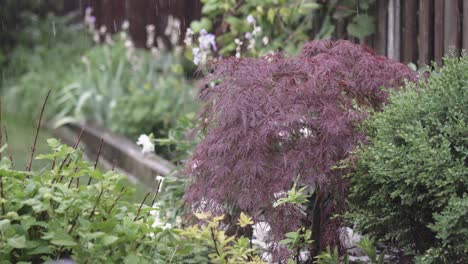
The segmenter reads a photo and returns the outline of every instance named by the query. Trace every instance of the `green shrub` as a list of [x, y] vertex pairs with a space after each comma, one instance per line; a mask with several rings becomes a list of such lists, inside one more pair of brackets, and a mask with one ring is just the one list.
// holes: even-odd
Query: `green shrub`
[[419, 257], [416, 262], [419, 263], [449, 263], [454, 260], [458, 260], [458, 263], [465, 263], [468, 259], [468, 244], [466, 240], [468, 237], [468, 198], [466, 195], [463, 197], [453, 197], [449, 202], [448, 206], [440, 213], [434, 214], [435, 223], [430, 225], [429, 228], [436, 233], [436, 237], [440, 241], [438, 247], [432, 248], [426, 251], [424, 255]]
[[365, 127], [371, 145], [361, 148], [357, 153], [356, 169], [351, 178], [352, 192], [350, 199], [353, 219], [361, 230], [380, 239], [394, 242], [410, 253], [421, 255], [425, 253], [442, 256], [450, 263], [466, 263], [468, 243], [466, 237], [468, 174], [467, 164], [468, 154], [468, 57], [464, 55], [461, 59], [449, 58], [445, 60], [445, 66], [437, 69], [427, 81], [423, 80], [416, 84], [407, 84], [406, 88], [391, 96], [391, 102], [382, 113], [377, 113]]
[[[132, 205], [125, 201], [131, 190], [123, 190], [126, 183], [124, 176], [111, 172], [103, 173], [95, 169], [88, 163], [81, 160], [81, 154], [72, 148], [62, 145], [56, 140], [50, 139], [48, 142], [55, 154], [41, 155], [37, 159], [56, 160], [56, 165], [53, 169], [29, 172], [10, 170], [9, 160], [5, 158], [1, 161], [0, 172], [2, 184], [2, 205], [0, 217], [0, 259], [5, 263], [16, 263], [20, 261], [30, 261], [35, 262], [67, 256], [85, 262], [97, 263], [105, 261], [120, 262], [128, 258], [137, 256], [143, 260], [150, 258], [140, 252], [148, 247], [145, 243], [153, 240], [147, 235], [151, 232], [159, 233], [158, 229], [150, 228], [154, 219], [147, 217], [148, 207], [137, 213], [138, 205]], [[91, 177], [94, 182], [88, 186], [82, 177]], [[60, 164], [67, 164], [67, 156], [69, 156], [70, 166]], [[82, 182], [79, 186], [77, 180], [81, 178]]]

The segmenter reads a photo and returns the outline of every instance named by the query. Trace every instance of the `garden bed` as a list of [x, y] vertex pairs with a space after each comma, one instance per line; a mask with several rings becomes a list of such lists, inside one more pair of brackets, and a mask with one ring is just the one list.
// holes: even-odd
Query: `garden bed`
[[55, 129], [51, 129], [52, 134], [56, 137], [61, 139], [69, 145], [73, 145], [78, 137], [83, 128], [80, 146], [83, 147], [85, 153], [91, 160], [95, 160], [98, 154], [101, 138], [103, 141], [101, 153], [99, 160], [99, 164], [107, 169], [111, 169], [115, 163], [116, 170], [120, 171], [129, 177], [130, 181], [136, 181], [153, 185], [155, 181], [155, 177], [159, 175], [164, 176], [169, 174], [175, 167], [172, 163], [154, 154], [145, 154], [141, 153], [141, 148], [128, 139], [93, 124], [85, 123], [87, 124], [75, 124], [63, 126]]

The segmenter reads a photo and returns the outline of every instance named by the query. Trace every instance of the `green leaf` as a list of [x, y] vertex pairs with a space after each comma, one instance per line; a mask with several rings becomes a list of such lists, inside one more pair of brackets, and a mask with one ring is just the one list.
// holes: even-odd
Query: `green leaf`
[[199, 21], [194, 21], [190, 24], [190, 28], [196, 33], [198, 33], [203, 29], [209, 32], [210, 31], [212, 30], [212, 24], [210, 20], [206, 18], [204, 18]]
[[246, 227], [246, 226], [254, 224], [254, 223], [251, 217], [247, 215], [242, 212], [241, 212], [240, 216], [238, 220], [238, 225], [241, 227]]
[[106, 246], [111, 244], [115, 242], [119, 239], [117, 236], [107, 235], [102, 238], [102, 244]]
[[226, 22], [230, 25], [230, 29], [235, 33], [247, 31], [248, 26], [247, 25], [246, 21], [241, 19], [234, 16], [230, 16], [226, 18]]
[[47, 143], [49, 146], [50, 147], [54, 150], [57, 149], [60, 145], [61, 144], [60, 141], [54, 138], [49, 138], [48, 140], [47, 138]]
[[139, 258], [138, 256], [133, 253], [130, 253], [130, 254], [126, 256], [124, 260], [124, 264], [133, 264], [140, 263]]
[[10, 220], [8, 219], [3, 219], [5, 220], [0, 220], [0, 232], [5, 232], [8, 228], [9, 226], [10, 228]]
[[26, 240], [25, 236], [18, 236], [16, 237], [10, 238], [7, 240], [7, 244], [11, 247], [16, 248], [26, 248]]
[[347, 30], [349, 34], [360, 39], [362, 39], [374, 33], [375, 31], [375, 27], [374, 18], [364, 14], [361, 14], [354, 17], [352, 23], [348, 24]]
[[276, 15], [276, 13], [275, 9], [269, 9], [267, 14], [267, 18], [270, 23], [273, 23], [275, 19]]
[[62, 246], [73, 246], [77, 245], [77, 244], [71, 236], [63, 231], [59, 231], [55, 233], [54, 234], [52, 239], [50, 242], [55, 245]]
[[27, 253], [29, 255], [43, 255], [52, 253], [51, 247], [48, 245], [44, 245], [35, 248], [31, 250], [28, 250]]

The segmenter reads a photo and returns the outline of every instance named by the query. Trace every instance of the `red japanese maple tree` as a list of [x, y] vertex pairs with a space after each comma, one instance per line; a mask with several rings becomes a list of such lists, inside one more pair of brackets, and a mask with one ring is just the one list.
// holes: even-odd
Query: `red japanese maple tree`
[[[415, 80], [417, 75], [405, 65], [375, 54], [368, 48], [345, 41], [322, 40], [307, 43], [300, 54], [294, 57], [278, 55], [244, 59], [228, 58], [212, 64], [212, 71], [205, 79], [205, 87], [199, 94], [204, 106], [200, 114], [200, 127], [204, 133], [204, 139], [197, 147], [186, 168], [191, 178], [191, 184], [186, 194], [187, 201], [198, 210], [224, 211], [233, 214], [243, 211], [260, 220], [266, 221], [271, 225], [272, 237], [277, 240], [282, 239], [285, 233], [306, 225], [312, 229], [316, 243], [312, 251], [317, 252], [327, 246], [340, 246], [340, 218], [331, 217], [344, 211], [348, 182], [343, 176], [344, 169], [335, 168], [366, 137], [356, 128], [366, 117], [370, 109], [379, 111], [389, 95], [382, 87], [397, 88], [406, 80]], [[316, 193], [311, 198], [311, 204], [316, 204], [315, 210], [305, 214], [296, 207], [286, 205], [274, 208], [273, 203], [291, 187], [299, 174], [299, 184], [313, 187]]]

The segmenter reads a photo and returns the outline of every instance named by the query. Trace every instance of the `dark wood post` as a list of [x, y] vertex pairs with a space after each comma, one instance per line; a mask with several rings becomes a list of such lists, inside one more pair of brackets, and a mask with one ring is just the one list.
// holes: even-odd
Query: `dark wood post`
[[418, 64], [419, 66], [426, 65], [430, 65], [433, 53], [433, 43], [434, 11], [434, 4], [433, 0], [419, 0], [419, 24], [418, 47], [419, 53]]
[[376, 16], [377, 30], [376, 34], [375, 47], [376, 52], [381, 55], [385, 55], [388, 53], [386, 52], [387, 46], [387, 22], [388, 4], [388, 0], [378, 0], [376, 4], [376, 11], [377, 9]]
[[403, 63], [416, 62], [417, 58], [417, 28], [417, 18], [418, 0], [406, 0], [402, 2], [402, 38], [401, 45], [402, 43], [402, 59]]
[[442, 58], [444, 54], [444, 4], [445, 0], [435, 0], [434, 5], [434, 16], [435, 20], [434, 25], [434, 58], [437, 63], [437, 64], [441, 65], [442, 63]]
[[455, 48], [456, 55], [460, 52], [461, 42], [461, 15], [460, 2], [457, 0], [451, 0], [449, 1], [445, 1], [445, 14], [444, 37], [444, 51], [446, 55], [451, 49]]

